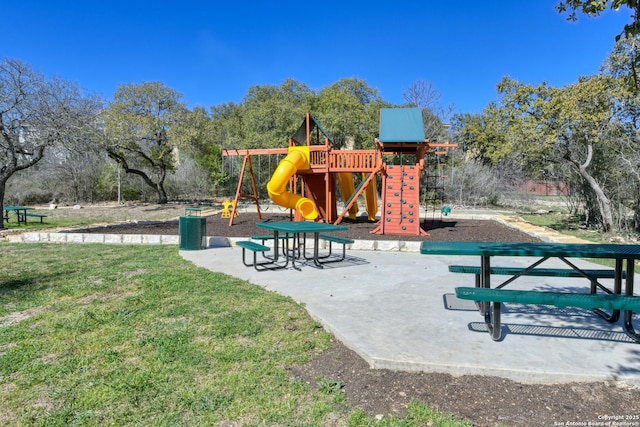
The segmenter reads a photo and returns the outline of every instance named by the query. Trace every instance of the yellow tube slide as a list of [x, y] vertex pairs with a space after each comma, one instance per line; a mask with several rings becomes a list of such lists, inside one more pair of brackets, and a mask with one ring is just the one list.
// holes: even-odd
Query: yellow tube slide
[[[365, 198], [366, 208], [368, 216], [368, 221], [375, 221], [378, 209], [377, 204], [377, 194], [376, 181], [375, 176], [365, 190]], [[362, 175], [363, 179], [365, 179], [366, 174], [364, 172]]]
[[[364, 197], [369, 221], [375, 221], [378, 209], [377, 206], [377, 194], [376, 183], [375, 179], [366, 186], [364, 193]], [[338, 179], [341, 191], [345, 202], [351, 197], [355, 190], [354, 182], [352, 173], [338, 173]], [[356, 200], [353, 204], [349, 211], [349, 215], [350, 219], [356, 219], [359, 208]], [[367, 176], [367, 173], [362, 173], [362, 179], [365, 180]]]
[[291, 209], [295, 209], [306, 219], [312, 220], [317, 218], [318, 214], [315, 203], [312, 200], [290, 192], [286, 192], [286, 187], [290, 179], [296, 174], [298, 170], [305, 170], [310, 168], [310, 156], [308, 147], [289, 147], [289, 152], [285, 158], [281, 160], [267, 185], [268, 194], [271, 200], [278, 205]]
[[[337, 173], [338, 179], [339, 184], [344, 203], [351, 197], [355, 190], [355, 187], [352, 173], [343, 172], [341, 173]], [[355, 220], [359, 211], [357, 201], [355, 201], [351, 207], [349, 211], [349, 219]]]

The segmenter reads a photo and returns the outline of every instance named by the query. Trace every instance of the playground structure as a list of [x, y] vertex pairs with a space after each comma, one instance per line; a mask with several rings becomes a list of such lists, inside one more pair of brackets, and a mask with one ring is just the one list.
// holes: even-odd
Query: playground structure
[[[380, 134], [376, 142], [376, 148], [371, 150], [353, 150], [335, 149], [329, 136], [311, 115], [307, 114], [301, 126], [289, 140], [289, 147], [269, 149], [223, 150], [223, 156], [244, 156], [229, 222], [230, 227], [235, 217], [239, 199], [244, 198], [252, 200], [256, 203], [259, 220], [261, 216], [258, 194], [251, 157], [264, 154], [283, 156], [267, 185], [267, 191], [271, 200], [277, 205], [290, 209], [292, 220], [312, 220], [339, 224], [347, 215], [354, 220], [359, 210], [356, 202], [360, 196], [364, 197], [368, 220], [375, 221], [377, 217], [377, 175], [381, 176], [381, 208], [379, 224], [371, 233], [409, 235], [423, 235], [427, 233], [421, 228], [420, 211], [420, 178], [424, 165], [425, 154], [434, 152], [425, 136], [421, 110], [417, 108], [387, 108], [380, 111]], [[241, 188], [246, 173], [251, 177], [252, 194], [242, 193]], [[338, 186], [344, 203], [339, 209], [337, 199]], [[360, 174], [359, 184], [355, 187], [354, 174]]]

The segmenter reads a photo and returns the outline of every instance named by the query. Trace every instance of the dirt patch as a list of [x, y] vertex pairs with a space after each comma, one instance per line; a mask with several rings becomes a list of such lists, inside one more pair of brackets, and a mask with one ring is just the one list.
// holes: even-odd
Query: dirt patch
[[41, 313], [44, 309], [44, 307], [36, 307], [28, 309], [18, 312], [14, 312], [0, 318], [0, 327], [4, 327], [9, 326], [15, 323], [28, 319]]
[[317, 379], [322, 378], [341, 382], [348, 404], [361, 408], [369, 415], [387, 418], [393, 416], [402, 417], [410, 401], [423, 402], [441, 411], [472, 422], [476, 426], [548, 426], [571, 425], [598, 425], [604, 415], [640, 416], [640, 389], [609, 382], [550, 384], [523, 384], [499, 377], [467, 375], [459, 376], [439, 373], [394, 371], [383, 369], [370, 369], [364, 360], [337, 340], [333, 340], [330, 348], [320, 354], [308, 364], [291, 368], [291, 374], [317, 388]]

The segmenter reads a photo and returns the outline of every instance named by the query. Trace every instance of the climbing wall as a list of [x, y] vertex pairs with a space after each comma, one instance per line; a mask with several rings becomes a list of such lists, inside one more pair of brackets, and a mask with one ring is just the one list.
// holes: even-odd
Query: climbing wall
[[387, 165], [385, 171], [383, 182], [383, 186], [381, 217], [376, 233], [381, 234], [418, 235], [427, 234], [420, 228], [420, 211], [419, 186], [420, 170], [417, 165]]

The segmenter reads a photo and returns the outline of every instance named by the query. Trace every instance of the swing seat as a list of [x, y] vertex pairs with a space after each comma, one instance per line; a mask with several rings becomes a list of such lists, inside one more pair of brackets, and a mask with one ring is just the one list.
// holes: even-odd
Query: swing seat
[[[233, 208], [234, 204], [234, 202], [229, 200], [230, 199], [225, 199], [222, 204], [223, 204], [223, 211], [221, 215], [222, 218], [229, 218], [231, 217], [231, 213], [230, 208]], [[234, 217], [238, 217], [239, 215], [238, 211], [236, 210]]]

